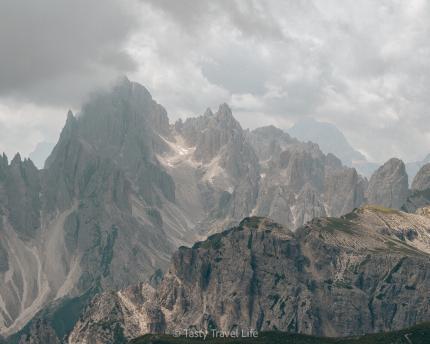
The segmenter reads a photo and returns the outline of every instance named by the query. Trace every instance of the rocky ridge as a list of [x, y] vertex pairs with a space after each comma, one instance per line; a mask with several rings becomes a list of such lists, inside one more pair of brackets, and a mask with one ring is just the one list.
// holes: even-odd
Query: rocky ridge
[[428, 301], [430, 297], [430, 209], [423, 209], [416, 215], [380, 207], [364, 206], [340, 218], [316, 218], [294, 232], [270, 220], [258, 217], [246, 218], [236, 227], [211, 237], [188, 248], [182, 247], [173, 256], [170, 268], [157, 288], [143, 284], [113, 293], [102, 294], [94, 299], [76, 325], [69, 338], [69, 344], [88, 343], [113, 343], [113, 336], [120, 331], [125, 340], [151, 332], [172, 333], [190, 328], [208, 330], [215, 328], [225, 332], [237, 329], [277, 330], [324, 336], [347, 336], [401, 329], [430, 320], [430, 309]]

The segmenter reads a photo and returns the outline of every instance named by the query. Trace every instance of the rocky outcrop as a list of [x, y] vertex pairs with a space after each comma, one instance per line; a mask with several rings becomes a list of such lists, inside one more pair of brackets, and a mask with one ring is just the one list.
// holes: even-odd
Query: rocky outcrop
[[367, 191], [367, 199], [368, 203], [396, 209], [400, 209], [405, 202], [409, 194], [408, 185], [408, 176], [406, 172], [404, 163], [401, 160], [393, 158], [388, 161], [376, 171], [374, 173], [370, 179]]
[[427, 189], [430, 189], [430, 163], [423, 166], [422, 166], [414, 178], [412, 184], [411, 188], [414, 192], [416, 190], [420, 191], [423, 191]]
[[76, 325], [69, 338], [69, 344], [86, 343], [90, 338], [95, 343], [113, 343], [112, 338], [117, 330], [130, 338], [150, 332], [173, 333], [191, 329], [231, 331], [237, 329], [277, 330], [325, 336], [348, 336], [399, 329], [430, 320], [430, 306], [424, 300], [430, 296], [430, 224], [429, 209], [420, 211], [420, 214], [409, 214], [387, 208], [366, 206], [340, 218], [317, 218], [294, 232], [265, 218], [247, 218], [236, 227], [211, 237], [188, 248], [182, 247], [173, 256], [170, 268], [156, 290], [144, 285], [114, 293], [105, 293], [96, 298]]
[[430, 164], [426, 164], [421, 168], [415, 177], [412, 183], [412, 188], [409, 195], [406, 200], [402, 207], [402, 210], [413, 213], [419, 209], [430, 205]]

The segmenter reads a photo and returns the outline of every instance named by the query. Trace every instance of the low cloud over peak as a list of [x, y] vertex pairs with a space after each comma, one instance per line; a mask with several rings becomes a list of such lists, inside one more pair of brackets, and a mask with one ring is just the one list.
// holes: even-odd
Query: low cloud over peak
[[[425, 1], [325, 1], [218, 1], [110, 0], [102, 2], [81, 0], [72, 2], [45, 0], [32, 6], [20, 1], [5, 0], [0, 6], [0, 42], [5, 53], [0, 58], [2, 69], [0, 81], [0, 97], [13, 97], [15, 103], [30, 102], [42, 112], [44, 106], [64, 109], [78, 107], [85, 94], [94, 88], [106, 85], [119, 74], [125, 74], [146, 86], [158, 101], [166, 106], [172, 119], [203, 113], [206, 108], [225, 102], [231, 103], [235, 115], [244, 127], [254, 127], [268, 123], [287, 128], [304, 116], [311, 116], [321, 121], [333, 123], [340, 128], [354, 148], [363, 152], [372, 160], [384, 161], [395, 155], [407, 161], [420, 160], [430, 152], [430, 123], [427, 119], [430, 105], [427, 94], [430, 84], [430, 4]], [[39, 135], [49, 142], [48, 131], [41, 129]], [[9, 127], [7, 115], [0, 115], [0, 122]], [[0, 138], [0, 148], [10, 147], [12, 141], [5, 143]], [[49, 117], [42, 122], [49, 126]], [[34, 130], [23, 126], [23, 130]]]

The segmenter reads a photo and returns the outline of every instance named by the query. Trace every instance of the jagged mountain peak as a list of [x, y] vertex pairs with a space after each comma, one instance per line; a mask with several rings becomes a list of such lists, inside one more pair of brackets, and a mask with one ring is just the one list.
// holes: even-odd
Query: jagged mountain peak
[[12, 167], [13, 166], [18, 165], [20, 165], [22, 161], [20, 153], [16, 153], [14, 157], [11, 162]]
[[220, 104], [217, 112], [215, 115], [218, 121], [224, 124], [224, 125], [231, 126], [231, 128], [236, 129], [242, 130], [242, 128], [238, 121], [234, 118], [233, 114], [231, 109], [227, 103], [223, 103], [221, 104]]
[[29, 169], [37, 170], [37, 168], [34, 164], [32, 160], [29, 158], [22, 158], [20, 153], [16, 153], [13, 158], [9, 163], [7, 155], [4, 152], [3, 154], [0, 158], [0, 167], [7, 168], [15, 169], [19, 169], [23, 168], [28, 170]]
[[214, 113], [209, 107], [205, 112], [201, 118], [205, 121], [207, 121], [206, 126], [209, 128], [215, 128], [215, 127], [224, 129], [229, 131], [236, 130], [242, 131], [242, 128], [238, 121], [234, 117], [231, 109], [227, 103], [223, 103], [219, 105], [218, 110]]
[[8, 158], [4, 152], [0, 157], [0, 178], [2, 177], [1, 174], [3, 174], [2, 171], [3, 171], [7, 168], [9, 164], [8, 163]]
[[74, 115], [72, 111], [69, 109], [67, 113], [67, 117], [66, 121], [72, 120], [74, 119]]
[[86, 104], [83, 105], [82, 110], [79, 116], [79, 120], [88, 123], [92, 119], [104, 121], [112, 126], [116, 126], [118, 130], [126, 130], [127, 128], [136, 127], [141, 130], [143, 125], [151, 128], [162, 134], [167, 134], [169, 127], [169, 121], [166, 110], [162, 106], [155, 102], [147, 89], [139, 83], [129, 81], [126, 77], [120, 81], [110, 90], [93, 95]]
[[206, 111], [205, 111], [203, 116], [206, 117], [210, 117], [214, 116], [213, 111], [209, 108], [207, 108]]
[[110, 90], [99, 92], [91, 96], [83, 106], [79, 114], [75, 117], [70, 110], [67, 115], [67, 120], [60, 136], [60, 140], [47, 160], [46, 166], [50, 166], [55, 157], [59, 147], [74, 137], [75, 145], [81, 145], [87, 151], [91, 150], [102, 156], [117, 162], [122, 168], [136, 170], [138, 164], [143, 160], [150, 161], [155, 163], [154, 152], [162, 151], [166, 148], [160, 136], [170, 136], [169, 120], [165, 109], [153, 100], [146, 87], [122, 77]]
[[152, 100], [152, 96], [146, 87], [141, 84], [137, 82], [131, 81], [125, 76], [117, 81], [114, 85], [112, 91], [113, 94], [124, 99], [128, 97], [132, 97], [144, 99], [148, 100]]
[[192, 118], [188, 118], [182, 123], [177, 123], [176, 127], [184, 138], [188, 145], [196, 147], [194, 155], [197, 160], [202, 161], [209, 162], [219, 153], [221, 148], [227, 145], [232, 145], [238, 149], [244, 143], [245, 137], [244, 132], [239, 122], [235, 119], [229, 106], [225, 103], [222, 103], [215, 114], [210, 109], [206, 110], [205, 115]]
[[227, 103], [224, 103], [220, 104], [217, 112], [216, 115], [219, 120], [223, 120], [230, 121], [234, 118], [232, 114], [231, 108], [229, 107]]

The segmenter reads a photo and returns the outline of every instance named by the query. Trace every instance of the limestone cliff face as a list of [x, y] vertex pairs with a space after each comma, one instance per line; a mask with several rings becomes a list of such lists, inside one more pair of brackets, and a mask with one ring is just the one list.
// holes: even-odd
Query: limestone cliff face
[[[192, 150], [191, 160], [194, 164], [194, 175], [197, 179], [189, 181], [197, 184], [199, 188], [199, 197], [204, 208], [209, 215], [205, 221], [209, 224], [202, 226], [207, 233], [209, 227], [219, 228], [227, 223], [237, 221], [251, 213], [257, 198], [260, 174], [260, 168], [258, 159], [253, 149], [246, 140], [246, 135], [239, 124], [234, 118], [230, 108], [223, 103], [215, 114], [209, 109], [203, 116], [188, 119], [183, 123], [176, 123], [176, 132], [188, 148]], [[171, 170], [174, 179], [177, 171]]]
[[234, 329], [280, 330], [327, 336], [349, 336], [404, 328], [430, 319], [430, 306], [426, 301], [430, 295], [430, 223], [429, 210], [422, 210], [417, 214], [409, 214], [380, 207], [365, 206], [341, 218], [317, 218], [294, 232], [267, 219], [254, 217], [243, 220], [239, 226], [213, 236], [189, 248], [182, 247], [174, 255], [169, 269], [159, 286], [155, 289], [144, 284], [115, 293], [101, 294], [92, 302], [71, 333], [69, 343], [111, 343], [118, 330], [126, 337], [130, 338], [150, 332], [173, 332], [191, 328], [207, 330], [214, 328], [227, 331]]
[[250, 143], [257, 155], [260, 161], [266, 161], [270, 159], [275, 158], [284, 150], [293, 144], [297, 144], [300, 142], [298, 140], [293, 138], [288, 134], [280, 129], [273, 126], [266, 126], [264, 127], [258, 128], [252, 131], [247, 130], [246, 134], [248, 142]]
[[430, 188], [430, 163], [428, 164], [423, 165], [416, 175], [413, 180], [411, 188], [413, 190], [417, 190], [422, 191]]
[[[165, 172], [155, 156], [168, 148], [161, 137], [168, 134], [170, 128], [165, 110], [155, 102], [144, 87], [124, 79], [112, 91], [95, 96], [84, 107], [78, 117], [69, 112], [66, 124], [44, 170], [39, 171], [30, 160], [22, 160], [18, 154], [10, 163], [4, 155], [0, 161], [0, 277], [0, 334], [8, 336], [21, 329], [40, 310], [61, 299], [82, 297], [89, 290], [117, 289], [147, 279], [158, 269], [166, 268], [170, 255], [177, 245], [176, 224], [163, 226], [160, 210], [163, 204], [166, 210], [175, 199], [174, 180]], [[75, 308], [67, 322], [69, 327], [81, 310]], [[188, 240], [194, 240], [191, 232]]]
[[401, 160], [393, 158], [388, 161], [376, 171], [374, 173], [370, 179], [367, 192], [367, 200], [369, 204], [375, 204], [390, 208], [400, 209], [407, 199], [409, 191], [408, 188], [408, 176], [406, 172], [404, 163]]
[[426, 164], [420, 169], [413, 180], [410, 194], [402, 207], [402, 209], [408, 212], [414, 212], [418, 209], [430, 205], [430, 164]]
[[[253, 214], [259, 216], [266, 216], [293, 229], [297, 228], [313, 218], [319, 216], [338, 216], [346, 213], [363, 204], [366, 187], [366, 181], [353, 169], [342, 166], [341, 161], [331, 154], [324, 155], [316, 144], [310, 143], [302, 143], [288, 137], [288, 135], [269, 127], [265, 129], [257, 129], [249, 134], [249, 141], [254, 145], [255, 149], [264, 152], [265, 160], [261, 161], [261, 177], [259, 194]], [[264, 135], [268, 131], [272, 135]]]

